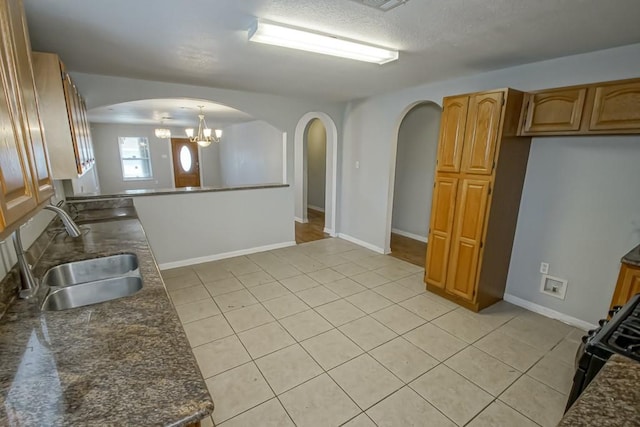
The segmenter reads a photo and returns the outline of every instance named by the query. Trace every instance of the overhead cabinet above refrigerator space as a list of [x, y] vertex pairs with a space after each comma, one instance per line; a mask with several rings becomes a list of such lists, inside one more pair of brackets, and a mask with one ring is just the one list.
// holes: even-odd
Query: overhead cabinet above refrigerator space
[[524, 100], [520, 131], [520, 135], [537, 136], [583, 135], [612, 134], [640, 134], [640, 79], [604, 82], [587, 85], [548, 89], [527, 93]]

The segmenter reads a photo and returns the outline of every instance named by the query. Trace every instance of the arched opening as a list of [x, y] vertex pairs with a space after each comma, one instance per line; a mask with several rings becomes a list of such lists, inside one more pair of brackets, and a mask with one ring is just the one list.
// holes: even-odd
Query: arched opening
[[[324, 220], [321, 224], [321, 233], [326, 233], [331, 236], [335, 236], [336, 232], [337, 138], [337, 129], [334, 122], [327, 114], [319, 112], [311, 112], [304, 115], [299, 121], [296, 127], [294, 140], [295, 148], [294, 170], [295, 192], [295, 220], [297, 224], [309, 224], [309, 218], [308, 210], [309, 204], [317, 213], [319, 208], [324, 211]], [[324, 185], [318, 182], [324, 178]]]
[[304, 151], [303, 168], [306, 175], [303, 179], [306, 197], [303, 208], [303, 222], [296, 222], [295, 227], [296, 242], [301, 243], [318, 240], [329, 236], [324, 232], [325, 226], [326, 170], [326, 129], [320, 120], [316, 118], [308, 123], [304, 133]]
[[393, 191], [391, 197], [391, 214], [389, 220], [388, 248], [390, 248], [391, 255], [424, 268], [429, 223], [433, 178], [436, 162], [439, 127], [442, 109], [434, 102], [421, 102], [411, 107], [401, 121], [398, 132], [395, 161], [393, 172]]
[[[152, 98], [96, 107], [88, 111], [96, 160], [96, 166], [101, 192], [105, 194], [118, 193], [131, 190], [170, 189], [185, 187], [211, 187], [215, 188], [280, 183], [286, 182], [286, 142], [284, 133], [266, 121], [260, 120], [245, 112], [210, 100], [189, 98]], [[221, 130], [221, 137], [207, 144], [189, 141], [186, 129], [191, 128], [197, 131], [200, 124], [198, 114], [203, 114], [207, 128]], [[133, 139], [139, 145], [146, 147], [145, 156], [140, 155], [130, 148], [125, 155], [117, 139]], [[140, 162], [144, 165], [138, 169], [153, 171], [142, 176], [125, 176], [125, 167], [137, 166]], [[186, 162], [185, 144], [189, 145], [189, 162]]]

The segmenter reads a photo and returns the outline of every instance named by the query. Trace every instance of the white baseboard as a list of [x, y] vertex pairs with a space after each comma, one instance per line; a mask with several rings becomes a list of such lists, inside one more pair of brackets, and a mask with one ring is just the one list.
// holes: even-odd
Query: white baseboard
[[415, 234], [397, 229], [393, 228], [391, 229], [392, 233], [396, 234], [413, 239], [419, 241], [426, 243], [427, 243], [427, 237], [425, 237]]
[[554, 310], [532, 302], [523, 299], [507, 293], [504, 293], [503, 299], [508, 302], [544, 316], [555, 319], [584, 330], [588, 330], [596, 328], [596, 325], [590, 323]]
[[303, 220], [303, 219], [298, 217], [294, 217], [295, 222], [302, 223], [308, 223], [308, 220]]
[[288, 247], [297, 245], [295, 241], [289, 241], [275, 244], [245, 249], [223, 253], [210, 255], [202, 257], [193, 258], [159, 264], [160, 271], [163, 270], [192, 265], [212, 261], [224, 259], [261, 252]]
[[308, 204], [307, 207], [309, 209], [310, 209], [321, 212], [325, 213], [325, 209], [321, 207], [316, 206]]
[[328, 234], [332, 237], [336, 237], [338, 235], [335, 232], [335, 230], [325, 227], [323, 230], [323, 232]]
[[385, 253], [384, 249], [363, 241], [361, 240], [346, 234], [342, 233], [337, 233], [337, 237], [341, 238], [350, 242], [371, 250], [381, 254], [385, 254]]

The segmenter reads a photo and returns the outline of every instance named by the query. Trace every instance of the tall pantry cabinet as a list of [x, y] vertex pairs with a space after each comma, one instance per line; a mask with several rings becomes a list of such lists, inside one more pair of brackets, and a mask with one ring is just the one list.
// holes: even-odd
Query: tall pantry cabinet
[[493, 91], [448, 97], [444, 99], [433, 193], [425, 270], [427, 289], [472, 310], [477, 311], [501, 300], [504, 292], [530, 145], [530, 138], [517, 136], [520, 113], [524, 94], [511, 88]]

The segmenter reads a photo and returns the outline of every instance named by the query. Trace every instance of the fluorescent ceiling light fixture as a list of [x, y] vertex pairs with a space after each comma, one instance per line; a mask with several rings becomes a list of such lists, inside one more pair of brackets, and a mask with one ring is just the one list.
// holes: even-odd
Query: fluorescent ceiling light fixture
[[335, 56], [373, 63], [384, 64], [398, 59], [398, 51], [373, 46], [357, 42], [341, 39], [331, 35], [326, 35], [288, 27], [277, 24], [257, 20], [255, 24], [249, 31], [249, 40], [255, 42]]

